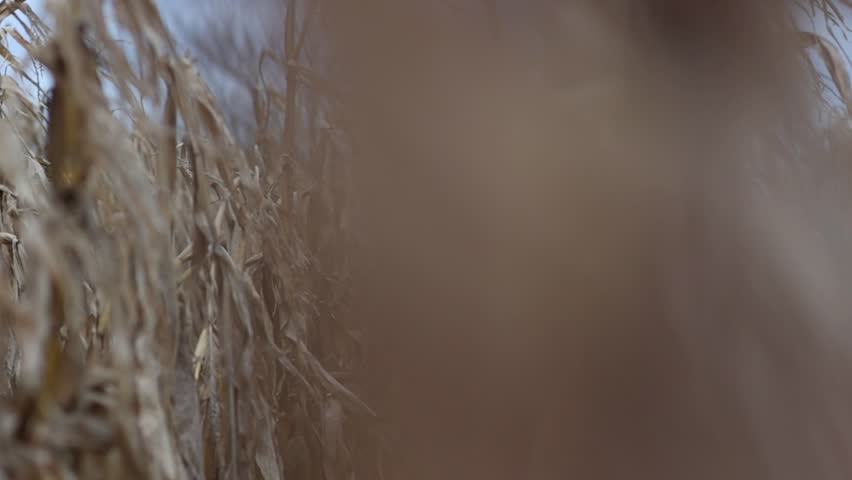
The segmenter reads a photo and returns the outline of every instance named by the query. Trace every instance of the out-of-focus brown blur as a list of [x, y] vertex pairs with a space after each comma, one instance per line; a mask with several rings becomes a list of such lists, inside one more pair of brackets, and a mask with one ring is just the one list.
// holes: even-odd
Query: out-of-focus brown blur
[[447, 9], [439, 2], [371, 0], [329, 2], [327, 21], [354, 142], [358, 222], [366, 246], [357, 258], [356, 314], [364, 327], [369, 362], [363, 377], [370, 402], [393, 431], [393, 478], [421, 479], [757, 479], [848, 478], [852, 473], [852, 388], [850, 336], [849, 172], [811, 133], [809, 117], [815, 104], [787, 4], [779, 1], [564, 1], [542, 7], [539, 35], [523, 35], [480, 15]]

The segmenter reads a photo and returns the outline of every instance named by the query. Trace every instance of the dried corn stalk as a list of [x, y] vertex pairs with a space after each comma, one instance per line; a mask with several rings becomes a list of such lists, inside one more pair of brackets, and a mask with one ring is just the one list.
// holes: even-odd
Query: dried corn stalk
[[[352, 475], [353, 461], [347, 449], [346, 423], [374, 415], [336, 376], [351, 366], [352, 341], [320, 301], [344, 295], [315, 281], [333, 270], [319, 275], [313, 251], [305, 244], [308, 226], [304, 211], [285, 207], [281, 202], [295, 195], [281, 178], [267, 176], [278, 169], [281, 156], [270, 149], [260, 156], [244, 151], [234, 140], [210, 91], [192, 63], [178, 54], [153, 1], [68, 0], [48, 3], [55, 27], [51, 32], [24, 2], [3, 2], [0, 17], [22, 14], [31, 20], [9, 34], [51, 72], [54, 84], [48, 96], [39, 80], [29, 76], [26, 61], [0, 49], [16, 75], [3, 78], [3, 113], [11, 113], [0, 124], [4, 153], [0, 167], [0, 254], [9, 279], [0, 288], [5, 403], [0, 412], [0, 478], [223, 478], [311, 478]], [[341, 336], [341, 346], [318, 354], [319, 333]], [[18, 88], [20, 77], [30, 83]]]

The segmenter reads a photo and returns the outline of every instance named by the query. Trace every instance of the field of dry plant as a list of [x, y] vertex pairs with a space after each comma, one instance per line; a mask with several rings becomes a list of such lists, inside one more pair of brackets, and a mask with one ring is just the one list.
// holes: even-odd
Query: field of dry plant
[[24, 0], [0, 3], [0, 17], [11, 25], [3, 33], [4, 45], [15, 42], [26, 49], [26, 57], [14, 58], [6, 46], [0, 52], [8, 66], [2, 79], [2, 154], [0, 158], [3, 287], [0, 291], [3, 363], [0, 426], [0, 478], [266, 478], [301, 478], [349, 478], [359, 446], [346, 435], [350, 425], [368, 424], [375, 413], [344, 385], [357, 354], [359, 340], [338, 315], [347, 295], [345, 259], [335, 254], [335, 245], [344, 240], [343, 207], [336, 201], [339, 184], [328, 164], [335, 154], [329, 128], [310, 124], [313, 143], [297, 156], [292, 133], [263, 131], [266, 116], [283, 110], [294, 99], [286, 93], [256, 90], [257, 140], [250, 148], [235, 143], [213, 97], [191, 62], [178, 53], [153, 1], [50, 1], [47, 20], [38, 17]]
[[[772, 336], [766, 355], [799, 376], [769, 376], [768, 383], [836, 399], [817, 357], [831, 348], [809, 343], [810, 324], [851, 313], [828, 268], [852, 258], [833, 231], [852, 206], [824, 210], [813, 189], [766, 204], [744, 200], [762, 186], [728, 180], [752, 176], [732, 160], [759, 151], [806, 163], [811, 136], [828, 134], [832, 161], [850, 162], [852, 139], [846, 108], [852, 106], [852, 87], [837, 37], [847, 31], [840, 9], [847, 1], [803, 0], [791, 7], [769, 2], [643, 0], [635, 34], [619, 13], [630, 1], [566, 2], [563, 16], [546, 16], [542, 49], [499, 26], [496, 3], [482, 2], [477, 27], [437, 20], [429, 2], [287, 0], [281, 22], [282, 48], [235, 64], [235, 73], [257, 61], [275, 65], [282, 79], [251, 72], [251, 117], [238, 126], [168, 29], [153, 0], [53, 0], [42, 19], [25, 0], [2, 0], [0, 54], [5, 64], [0, 87], [0, 479], [197, 479], [564, 478], [557, 471], [585, 479], [646, 478], [849, 479], [852, 467], [834, 454], [852, 446], [852, 404], [823, 403], [839, 434], [783, 402], [760, 403], [760, 389], [712, 403], [735, 367], [716, 365], [719, 343], [695, 344], [693, 333], [728, 345], [746, 323], [758, 331], [783, 331], [784, 341]], [[652, 419], [666, 418], [654, 393], [670, 388], [660, 377], [683, 380], [687, 363], [719, 382], [697, 386], [716, 425], [754, 425], [754, 430], [719, 430], [737, 440], [716, 450], [703, 444], [643, 442], [642, 431], [682, 440], [675, 421], [634, 421], [627, 411]], [[774, 143], [743, 146], [783, 110], [804, 116], [795, 99], [827, 92], [841, 99], [817, 104], [818, 112], [841, 109], [798, 144], [800, 129]], [[777, 12], [828, 19], [828, 33], [795, 33], [795, 46], [766, 45]], [[651, 266], [673, 263], [682, 275], [674, 308], [661, 308]], [[717, 230], [671, 230], [694, 201], [707, 205]], [[723, 230], [759, 241], [693, 252], [677, 241], [693, 235], [713, 245]], [[829, 74], [820, 80], [816, 69], [778, 77], [790, 50], [806, 53]], [[672, 310], [694, 356], [678, 357], [667, 341]], [[753, 295], [720, 287], [729, 277], [751, 288], [747, 275], [760, 279]], [[693, 419], [684, 396], [671, 395], [671, 414]], [[731, 316], [721, 333], [700, 322], [715, 314]], [[719, 468], [706, 476], [681, 474], [704, 461]], [[801, 208], [811, 227], [797, 224], [784, 201]], [[566, 227], [565, 218], [586, 222], [579, 233]], [[736, 269], [754, 259], [760, 265], [744, 273]], [[742, 215], [712, 217], [730, 206]], [[490, 42], [500, 36], [511, 41], [498, 50]], [[327, 37], [312, 48], [314, 29]], [[761, 173], [775, 166], [753, 161]], [[694, 258], [719, 260], [709, 268]]]

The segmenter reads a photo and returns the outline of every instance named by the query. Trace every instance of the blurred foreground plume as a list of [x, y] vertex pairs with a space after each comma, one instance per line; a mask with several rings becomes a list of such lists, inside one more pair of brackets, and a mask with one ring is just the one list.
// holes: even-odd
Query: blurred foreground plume
[[394, 458], [400, 478], [766, 479], [845, 478], [851, 473], [852, 403], [849, 281], [852, 274], [848, 215], [850, 203], [848, 151], [828, 147], [823, 129], [814, 119], [822, 107], [805, 48], [821, 44], [796, 29], [788, 3], [760, 1], [533, 2], [530, 25], [518, 20], [508, 2], [498, 2], [493, 26], [483, 22], [485, 10], [445, 10], [431, 2], [332, 2], [330, 27], [344, 84], [355, 155], [353, 162], [366, 245], [354, 263], [373, 267], [355, 282], [357, 313], [364, 321], [371, 404], [388, 415], [399, 440]]

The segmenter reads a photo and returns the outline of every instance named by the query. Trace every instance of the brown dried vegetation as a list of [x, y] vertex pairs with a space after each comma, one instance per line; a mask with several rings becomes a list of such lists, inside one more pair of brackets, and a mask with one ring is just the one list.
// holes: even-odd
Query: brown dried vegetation
[[[286, 2], [282, 52], [263, 51], [252, 85], [252, 140], [238, 142], [194, 63], [180, 54], [152, 0], [58, 0], [50, 3], [51, 28], [22, 0], [0, 2], [0, 20], [12, 22], [1, 34], [22, 47], [29, 58], [17, 58], [0, 42], [10, 73], [0, 77], [0, 271], [0, 353], [0, 479], [127, 479], [578, 478], [834, 479], [852, 476], [852, 387], [848, 287], [851, 279], [848, 111], [832, 125], [829, 143], [809, 117], [826, 107], [811, 94], [818, 82], [801, 53], [815, 48], [845, 106], [852, 105], [850, 79], [834, 41], [792, 28], [789, 5], [771, 1], [565, 1], [546, 15], [543, 48], [500, 27], [499, 13], [486, 1], [476, 24], [425, 1], [386, 0]], [[320, 30], [325, 63], [307, 61], [307, 29]], [[813, 0], [800, 6], [844, 27], [834, 4]], [[285, 81], [266, 81], [262, 63], [276, 63]], [[35, 71], [48, 68], [54, 81], [48, 94]]]
[[[191, 63], [178, 54], [153, 1], [76, 1], [51, 3], [52, 30], [23, 2], [3, 2], [2, 17], [22, 19], [6, 32], [51, 71], [55, 85], [46, 94], [24, 60], [3, 52], [14, 72], [3, 78], [2, 220], [4, 285], [0, 291], [4, 358], [0, 478], [268, 478], [342, 478], [352, 471], [353, 444], [346, 438], [346, 425], [375, 416], [342, 382], [356, 358], [357, 341], [339, 315], [348, 290], [342, 259], [322, 253], [344, 236], [340, 209], [330, 194], [334, 181], [320, 169], [314, 177], [293, 153], [261, 144], [244, 150], [234, 142], [210, 92]], [[269, 98], [258, 100], [258, 109], [281, 109], [285, 106]], [[320, 143], [312, 153], [334, 147]], [[114, 38], [116, 24], [125, 44]]]

